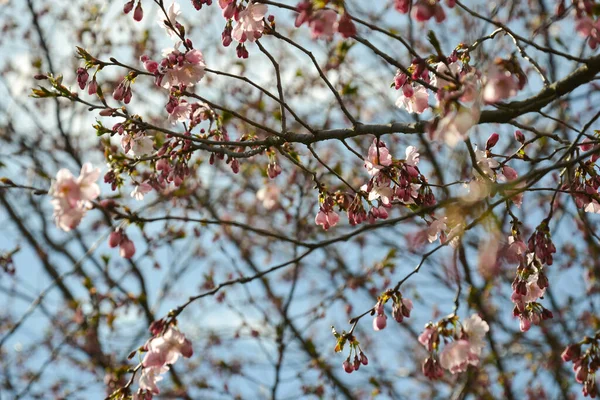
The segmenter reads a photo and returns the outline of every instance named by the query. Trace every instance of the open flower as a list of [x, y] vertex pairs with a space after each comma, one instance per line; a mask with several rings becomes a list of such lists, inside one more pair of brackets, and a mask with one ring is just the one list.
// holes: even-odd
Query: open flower
[[428, 107], [428, 103], [429, 95], [426, 88], [422, 86], [417, 86], [417, 89], [404, 91], [397, 100], [395, 104], [398, 107], [406, 110], [407, 112], [412, 113], [420, 114], [424, 112]]
[[[166, 17], [161, 8], [159, 8], [157, 15], [157, 21], [160, 26], [164, 29], [169, 37], [174, 40], [180, 40], [177, 32], [167, 25]], [[176, 2], [174, 0], [167, 10], [167, 14], [169, 22], [177, 29], [176, 24], [176, 18], [181, 14], [180, 5]]]
[[317, 11], [313, 14], [312, 18], [309, 23], [309, 26], [311, 30], [311, 34], [313, 39], [317, 39], [322, 38], [327, 40], [331, 40], [335, 32], [337, 16], [337, 13], [333, 10], [327, 9]]
[[475, 103], [473, 106], [468, 108], [463, 106], [459, 106], [459, 109], [448, 112], [440, 121], [433, 135], [434, 139], [441, 139], [449, 146], [454, 147], [459, 142], [465, 140], [468, 136], [467, 134], [470, 129], [479, 122], [480, 114], [480, 107]]
[[81, 169], [80, 175], [76, 180], [69, 170], [65, 169], [59, 170], [55, 179], [52, 183], [49, 193], [53, 198], [51, 201], [54, 207], [54, 218], [56, 223], [59, 228], [65, 231], [69, 231], [78, 225], [88, 209], [92, 208], [91, 201], [97, 198], [100, 194], [100, 189], [96, 182], [99, 178], [100, 172], [100, 168], [95, 168], [89, 163], [85, 163]]
[[163, 378], [162, 374], [170, 369], [165, 366], [160, 366], [156, 367], [143, 367], [139, 380], [140, 389], [145, 390], [155, 395], [161, 393], [157, 385], [157, 382], [161, 381]]
[[144, 368], [153, 367], [157, 367], [174, 364], [178, 359], [182, 355], [187, 358], [191, 357], [193, 353], [191, 342], [186, 338], [184, 334], [170, 326], [162, 336], [155, 337], [148, 342], [148, 351], [145, 356], [142, 363]]
[[484, 339], [485, 335], [489, 330], [488, 324], [484, 321], [476, 313], [463, 323], [463, 338], [446, 345], [440, 355], [440, 364], [443, 368], [448, 370], [453, 374], [466, 371], [468, 365], [478, 365], [480, 356], [484, 345]]
[[392, 157], [384, 143], [379, 140], [379, 144], [376, 138], [373, 142], [369, 148], [368, 153], [367, 159], [365, 162], [365, 166], [369, 175], [373, 176], [378, 174], [380, 169], [381, 169], [392, 164]]
[[261, 37], [264, 30], [264, 26], [263, 19], [267, 12], [268, 8], [265, 4], [250, 3], [247, 8], [239, 13], [239, 18], [236, 25], [233, 29], [232, 34], [232, 38], [238, 42], [242, 43], [247, 40], [252, 42]]

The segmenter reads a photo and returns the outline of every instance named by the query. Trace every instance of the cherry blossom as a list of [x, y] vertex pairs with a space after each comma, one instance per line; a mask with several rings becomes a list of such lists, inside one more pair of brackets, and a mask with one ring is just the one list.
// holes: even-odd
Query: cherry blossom
[[410, 166], [415, 167], [418, 165], [420, 158], [419, 160], [420, 155], [417, 148], [413, 146], [408, 146], [405, 152], [406, 156], [405, 161], [405, 165], [409, 165]]
[[253, 43], [256, 39], [260, 38], [264, 30], [264, 25], [263, 20], [268, 10], [267, 5], [262, 4], [250, 3], [247, 8], [240, 12], [237, 22], [232, 32], [232, 38], [238, 42], [242, 43], [247, 40]]
[[486, 82], [483, 89], [483, 100], [487, 103], [494, 103], [514, 96], [517, 94], [519, 87], [519, 83], [510, 72], [497, 67], [493, 67], [486, 76]]
[[176, 86], [193, 86], [197, 83], [204, 77], [206, 65], [202, 53], [196, 49], [191, 50], [183, 54], [176, 49], [180, 45], [176, 45], [174, 50], [169, 53], [168, 57], [163, 60], [163, 64], [167, 65], [164, 75], [158, 77], [158, 81], [161, 86], [166, 89]]
[[264, 209], [271, 210], [276, 208], [279, 203], [279, 199], [281, 191], [279, 187], [275, 185], [267, 185], [258, 190], [256, 194], [257, 199], [262, 202]]
[[422, 114], [428, 107], [428, 101], [429, 95], [426, 88], [422, 86], [417, 86], [417, 88], [413, 90], [403, 90], [403, 94], [399, 97], [395, 103], [397, 107], [404, 109], [410, 113]]
[[130, 196], [135, 199], [139, 201], [143, 200], [145, 195], [151, 191], [152, 191], [152, 187], [147, 181], [139, 184], [136, 184], [134, 189], [131, 193]]
[[[169, 37], [174, 40], [180, 40], [177, 32], [167, 25], [167, 21], [163, 12], [159, 7], [157, 18], [158, 25], [164, 29]], [[177, 29], [177, 25], [176, 18], [181, 14], [180, 6], [177, 2], [173, 1], [167, 10], [167, 17], [169, 22], [174, 25], [175, 29]]]
[[[495, 174], [493, 170], [499, 167], [499, 163], [493, 158], [489, 158], [486, 151], [478, 150], [475, 146], [474, 153], [475, 151], [476, 161], [477, 165], [481, 171], [485, 173], [489, 177], [494, 178]], [[474, 171], [474, 174], [479, 173], [476, 171]]]
[[166, 366], [156, 366], [154, 367], [145, 367], [143, 368], [138, 382], [140, 387], [140, 389], [148, 391], [152, 394], [156, 395], [160, 393], [157, 383], [164, 379], [162, 375], [170, 369]]
[[326, 9], [322, 10], [319, 10], [314, 13], [311, 20], [309, 22], [309, 26], [311, 30], [312, 38], [315, 39], [323, 38], [321, 39], [331, 40], [335, 32], [336, 28], [337, 13], [330, 9]]
[[427, 231], [428, 240], [431, 244], [436, 241], [440, 235], [444, 236], [444, 232], [447, 228], [446, 221], [447, 223], [448, 218], [444, 216], [438, 219], [432, 221]]
[[181, 100], [175, 107], [173, 107], [172, 111], [169, 115], [168, 120], [173, 126], [179, 122], [184, 122], [190, 119], [190, 114], [192, 110], [192, 106], [185, 100]]
[[339, 215], [332, 210], [325, 211], [322, 207], [318, 213], [315, 219], [315, 223], [322, 226], [324, 230], [327, 230], [331, 227], [335, 226], [339, 221]]
[[432, 136], [434, 140], [443, 140], [449, 147], [454, 147], [461, 141], [465, 140], [468, 136], [467, 134], [471, 127], [478, 123], [480, 116], [480, 107], [476, 104], [469, 108], [463, 106], [459, 106], [458, 110], [454, 110], [447, 113], [439, 122]]
[[79, 177], [75, 179], [71, 172], [66, 169], [59, 170], [55, 179], [50, 187], [49, 194], [52, 198], [51, 202], [54, 207], [54, 218], [56, 223], [59, 228], [65, 231], [69, 231], [77, 227], [88, 209], [92, 208], [92, 201], [96, 199], [100, 194], [100, 189], [96, 182], [100, 175], [100, 168], [95, 168], [89, 163], [85, 163], [82, 167]]
[[153, 367], [160, 367], [174, 364], [182, 355], [187, 358], [191, 357], [193, 353], [191, 342], [187, 339], [183, 333], [173, 327], [169, 327], [163, 335], [152, 338], [147, 344], [148, 350], [142, 362], [144, 368]]
[[365, 162], [365, 166], [369, 175], [374, 176], [378, 174], [381, 169], [392, 164], [392, 157], [387, 148], [383, 142], [376, 139], [374, 139], [370, 147], [369, 147], [367, 159]]
[[121, 141], [121, 145], [124, 151], [130, 156], [134, 157], [138, 157], [153, 153], [155, 148], [153, 148], [154, 142], [152, 138], [147, 136], [142, 133], [140, 133], [133, 136], [127, 134], [123, 135]]
[[480, 355], [485, 344], [483, 340], [486, 334], [489, 330], [489, 325], [476, 314], [474, 314], [463, 323], [463, 338], [446, 345], [440, 355], [440, 365], [454, 374], [466, 371], [468, 365], [478, 365]]

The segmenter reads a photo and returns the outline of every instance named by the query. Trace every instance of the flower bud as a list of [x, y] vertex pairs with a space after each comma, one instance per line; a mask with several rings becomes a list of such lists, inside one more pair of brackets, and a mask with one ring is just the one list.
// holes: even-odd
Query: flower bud
[[132, 10], [134, 6], [134, 0], [132, 0], [128, 2], [124, 5], [123, 11], [126, 15], [127, 14], [132, 11]]
[[351, 364], [348, 358], [347, 360], [343, 362], [343, 367], [344, 371], [348, 373], [352, 373], [354, 370], [354, 366], [353, 368], [352, 362]]
[[499, 137], [498, 133], [492, 133], [488, 139], [486, 143], [486, 149], [489, 150], [493, 148], [497, 143], [499, 139]]
[[572, 344], [568, 346], [567, 346], [561, 355], [562, 360], [565, 362], [572, 361], [579, 358], [581, 354], [581, 346], [578, 344]]
[[135, 9], [133, 16], [134, 20], [139, 22], [140, 21], [143, 19], [143, 9], [141, 3], [141, 1], [138, 1], [138, 3]]
[[516, 130], [514, 134], [515, 140], [516, 140], [521, 143], [524, 143], [526, 139], [525, 138], [524, 134], [519, 130]]
[[120, 256], [124, 258], [129, 259], [133, 257], [135, 253], [136, 250], [133, 241], [132, 241], [127, 238], [125, 238], [121, 241], [120, 246]]
[[118, 247], [122, 240], [122, 236], [120, 232], [121, 231], [112, 231], [108, 239], [108, 243], [111, 248], [112, 248]]

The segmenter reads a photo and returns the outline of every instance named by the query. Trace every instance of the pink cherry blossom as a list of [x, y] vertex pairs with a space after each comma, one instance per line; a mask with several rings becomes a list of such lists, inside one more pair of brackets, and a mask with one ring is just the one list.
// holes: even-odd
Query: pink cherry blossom
[[365, 166], [369, 175], [374, 176], [378, 174], [380, 169], [381, 169], [392, 164], [392, 157], [384, 143], [380, 141], [378, 146], [378, 142], [376, 138], [374, 140], [370, 147], [369, 147], [367, 159], [365, 162]]
[[167, 330], [162, 336], [155, 337], [148, 342], [148, 350], [142, 362], [144, 368], [151, 367], [159, 367], [174, 364], [182, 355], [187, 358], [191, 357], [193, 353], [191, 342], [186, 338], [184, 334], [171, 326]]
[[253, 43], [256, 39], [260, 38], [264, 30], [264, 24], [263, 20], [268, 10], [267, 5], [262, 4], [250, 3], [247, 8], [240, 12], [237, 22], [232, 32], [232, 38], [238, 42], [242, 43], [247, 40]]
[[332, 210], [326, 211], [321, 208], [315, 219], [315, 223], [322, 226], [324, 230], [328, 230], [331, 227], [335, 226], [339, 221], [339, 215]]
[[147, 181], [139, 184], [135, 186], [134, 190], [131, 192], [130, 196], [135, 199], [139, 201], [143, 200], [144, 196], [151, 191], [152, 191], [152, 187]]
[[190, 114], [192, 110], [192, 106], [185, 100], [181, 100], [173, 109], [169, 115], [168, 120], [173, 126], [179, 122], [184, 122], [190, 119]]
[[175, 49], [170, 53], [170, 57], [176, 60], [179, 59], [175, 64], [168, 68], [162, 77], [159, 81], [161, 86], [166, 89], [169, 89], [174, 86], [178, 86], [182, 85], [187, 86], [193, 86], [197, 83], [204, 77], [206, 65], [202, 54], [199, 50], [195, 49], [189, 51], [184, 55]]
[[140, 132], [134, 136], [127, 134], [123, 135], [121, 139], [121, 145], [123, 149], [129, 156], [136, 157], [140, 157], [155, 152], [153, 147], [154, 143], [153, 139]]
[[[169, 37], [174, 40], [179, 40], [178, 32], [174, 31], [172, 28], [167, 25], [165, 15], [159, 7], [157, 14], [157, 23], [164, 29]], [[176, 2], [174, 0], [167, 10], [167, 16], [170, 23], [176, 27], [176, 18], [181, 14], [180, 5]]]
[[[478, 150], [476, 146], [474, 151], [476, 158], [476, 162], [479, 168], [483, 172], [489, 177], [494, 178], [494, 173], [493, 169], [498, 168], [500, 164], [496, 160], [492, 158], [488, 158], [486, 151]], [[478, 176], [478, 173], [475, 169], [473, 173], [476, 176]]]
[[413, 146], [408, 146], [406, 149], [405, 153], [406, 155], [405, 164], [411, 166], [415, 167], [418, 165], [420, 158], [419, 160], [420, 155], [417, 148]]
[[54, 218], [57, 225], [61, 230], [68, 231], [73, 229], [78, 225], [88, 209], [92, 208], [91, 201], [96, 199], [100, 194], [100, 189], [96, 182], [100, 175], [100, 169], [92, 167], [91, 163], [85, 163], [82, 167], [79, 177], [75, 179], [71, 172], [66, 169], [60, 169], [56, 177], [52, 184], [48, 194], [53, 197], [51, 201], [54, 207]]
[[345, 38], [349, 38], [356, 35], [357, 33], [356, 27], [350, 15], [346, 12], [344, 12], [337, 23], [336, 23], [334, 27], [337, 32], [341, 34]]
[[[394, 191], [390, 186], [373, 186], [370, 191], [368, 197], [368, 201], [372, 201], [380, 199], [383, 204], [386, 205], [390, 204], [392, 198], [394, 193]], [[368, 186], [364, 186], [360, 189], [366, 191], [367, 187]]]
[[441, 367], [449, 371], [453, 374], [460, 373], [466, 371], [468, 365], [478, 365], [479, 361], [479, 357], [474, 351], [468, 340], [457, 340], [446, 345], [440, 354], [440, 363]]
[[268, 210], [272, 210], [277, 207], [279, 203], [279, 199], [281, 190], [278, 186], [274, 185], [268, 185], [263, 187], [257, 191], [256, 196], [258, 200], [262, 202], [263, 206]]
[[428, 107], [428, 103], [429, 95], [426, 88], [422, 86], [416, 86], [418, 87], [411, 93], [402, 92], [404, 93], [399, 97], [395, 103], [397, 107], [404, 109], [410, 113], [422, 114]]
[[170, 369], [166, 366], [157, 366], [155, 367], [143, 367], [139, 380], [140, 389], [145, 390], [151, 393], [156, 395], [160, 393], [160, 391], [157, 385], [157, 383], [165, 378], [161, 375]]
[[337, 17], [337, 13], [330, 9], [323, 9], [325, 10], [320, 10], [314, 13], [311, 20], [310, 19], [309, 25], [313, 39], [317, 39], [322, 38], [322, 39], [331, 40], [335, 32], [335, 29]]
[[514, 96], [517, 94], [519, 87], [519, 82], [510, 72], [496, 67], [494, 67], [488, 74], [485, 80], [486, 82], [483, 89], [483, 100], [487, 103], [494, 103]]
[[432, 135], [434, 140], [442, 140], [451, 147], [455, 147], [459, 142], [465, 140], [468, 136], [467, 134], [470, 129], [479, 122], [480, 114], [480, 107], [476, 104], [469, 108], [460, 105], [459, 110], [454, 110], [447, 113], [439, 122], [436, 129]]
[[437, 87], [438, 89], [442, 89], [447, 86], [455, 86], [454, 80], [459, 80], [460, 66], [457, 62], [455, 62], [448, 64], [440, 62], [436, 67], [436, 74], [434, 74], [431, 80], [431, 85]]
[[447, 217], [442, 217], [438, 219], [431, 222], [427, 231], [428, 241], [431, 243], [435, 242], [440, 236], [444, 234], [444, 232], [447, 228], [446, 221], [447, 223]]
[[486, 334], [489, 330], [488, 324], [484, 321], [476, 313], [463, 323], [463, 338], [446, 345], [440, 355], [440, 364], [443, 368], [448, 370], [453, 374], [466, 371], [468, 365], [478, 365], [480, 355], [485, 344], [484, 339]]
[[427, 325], [424, 330], [418, 338], [419, 343], [421, 343], [428, 351], [432, 351], [434, 343], [437, 337], [436, 329], [431, 325]]

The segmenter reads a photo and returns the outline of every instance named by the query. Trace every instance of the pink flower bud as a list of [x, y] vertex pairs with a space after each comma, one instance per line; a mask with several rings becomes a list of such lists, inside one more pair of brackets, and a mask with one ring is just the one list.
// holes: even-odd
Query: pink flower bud
[[578, 344], [574, 344], [567, 346], [561, 355], [563, 361], [565, 362], [572, 361], [579, 358], [581, 354], [581, 346]]
[[126, 15], [127, 14], [133, 9], [134, 5], [134, 0], [132, 0], [128, 2], [124, 5], [123, 11]]
[[576, 373], [576, 380], [578, 383], [582, 383], [587, 380], [588, 374], [588, 369], [586, 365], [581, 365], [583, 366], [580, 366]]
[[377, 331], [383, 330], [386, 326], [387, 322], [387, 316], [384, 314], [380, 314], [382, 315], [377, 315], [373, 320], [373, 328], [376, 332]]
[[116, 247], [121, 243], [122, 237], [121, 233], [118, 231], [112, 231], [110, 235], [108, 241], [108, 243], [111, 248], [115, 248]]
[[94, 76], [92, 80], [88, 86], [88, 94], [90, 95], [94, 95], [96, 94], [98, 89], [98, 85], [95, 77]]
[[352, 373], [354, 370], [354, 368], [351, 362], [350, 362], [348, 358], [347, 360], [343, 362], [343, 367], [344, 371], [348, 373]]
[[120, 246], [120, 256], [124, 258], [129, 259], [133, 257], [135, 253], [136, 250], [133, 241], [132, 241], [127, 238], [125, 238], [121, 241]]
[[143, 9], [141, 3], [141, 1], [138, 1], [138, 3], [135, 9], [133, 16], [134, 20], [139, 22], [140, 21], [143, 19]]
[[497, 143], [499, 139], [499, 137], [498, 133], [492, 133], [488, 139], [486, 143], [486, 149], [489, 150], [493, 148]]
[[360, 354], [360, 360], [362, 364], [366, 366], [367, 364], [368, 366], [368, 359], [366, 355], [362, 352]]
[[521, 143], [524, 143], [525, 141], [525, 137], [523, 133], [519, 130], [516, 130], [514, 134], [514, 136], [517, 141]]
[[88, 78], [89, 80], [89, 75], [86, 69], [84, 68], [78, 68], [76, 73], [77, 75], [77, 79], [80, 89], [84, 89], [87, 83]]
[[233, 159], [235, 160], [232, 160], [231, 165], [232, 172], [236, 174], [239, 172], [240, 167], [239, 165], [239, 161], [237, 159]]
[[343, 13], [337, 24], [337, 31], [345, 38], [349, 38], [355, 36], [357, 33], [356, 27], [352, 20], [350, 15], [346, 12]]

